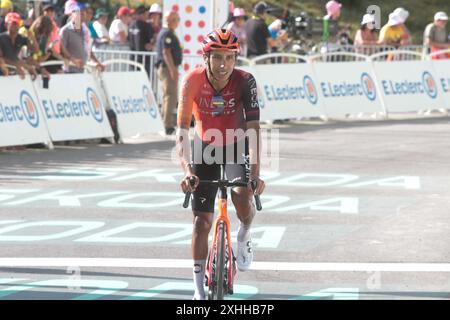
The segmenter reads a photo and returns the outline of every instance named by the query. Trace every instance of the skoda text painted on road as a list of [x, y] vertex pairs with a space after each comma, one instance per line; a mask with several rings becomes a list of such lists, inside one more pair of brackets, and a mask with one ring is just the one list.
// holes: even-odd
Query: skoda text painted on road
[[86, 100], [74, 100], [68, 99], [64, 101], [56, 101], [52, 99], [42, 99], [43, 110], [47, 118], [49, 119], [61, 120], [71, 118], [80, 118], [92, 116], [99, 123], [103, 122], [103, 114], [101, 101], [94, 89], [88, 87], [86, 91]]
[[430, 72], [424, 71], [422, 74], [421, 79], [413, 80], [394, 81], [390, 80], [381, 80], [381, 84], [385, 95], [408, 95], [427, 94], [430, 98], [435, 99], [438, 93], [436, 83], [433, 77]]
[[37, 106], [29, 92], [25, 90], [22, 90], [19, 97], [20, 104], [16, 105], [4, 105], [0, 102], [0, 124], [2, 123], [21, 122], [26, 121], [31, 127], [36, 128], [39, 126], [39, 114], [37, 108]]
[[341, 83], [324, 82], [320, 82], [320, 86], [324, 97], [327, 98], [345, 97], [354, 96], [365, 96], [371, 101], [376, 100], [376, 91], [373, 79], [371, 77], [367, 72], [361, 74], [360, 83], [349, 83], [345, 81]]

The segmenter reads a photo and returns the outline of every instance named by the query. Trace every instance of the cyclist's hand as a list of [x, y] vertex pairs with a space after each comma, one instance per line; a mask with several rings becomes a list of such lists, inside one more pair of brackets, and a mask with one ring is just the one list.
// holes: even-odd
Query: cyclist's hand
[[255, 181], [256, 181], [256, 187], [254, 191], [254, 195], [261, 195], [264, 191], [265, 187], [265, 183], [262, 179], [258, 178], [255, 178], [250, 180]]
[[[183, 191], [185, 193], [189, 191], [189, 192], [193, 193], [198, 185], [200, 180], [197, 176], [187, 174], [183, 179], [180, 184]], [[191, 186], [190, 182], [190, 178], [194, 176], [195, 182], [194, 186]]]

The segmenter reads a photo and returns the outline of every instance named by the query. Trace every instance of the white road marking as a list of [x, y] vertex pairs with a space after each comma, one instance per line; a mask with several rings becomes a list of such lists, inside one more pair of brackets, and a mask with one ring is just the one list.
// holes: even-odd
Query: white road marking
[[[0, 267], [58, 267], [77, 266], [81, 267], [146, 268], [175, 268], [179, 269], [188, 268], [192, 268], [192, 260], [188, 259], [139, 259], [117, 258], [0, 258]], [[255, 261], [252, 265], [251, 270], [282, 271], [323, 271], [346, 272], [365, 272], [369, 271], [390, 272], [450, 272], [450, 263], [331, 263], [333, 262], [319, 263], [277, 262], [275, 261], [270, 262]]]

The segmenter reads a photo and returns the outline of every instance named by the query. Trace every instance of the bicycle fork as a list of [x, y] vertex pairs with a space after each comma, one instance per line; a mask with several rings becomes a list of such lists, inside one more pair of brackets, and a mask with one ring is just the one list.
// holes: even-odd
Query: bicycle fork
[[[219, 229], [222, 228], [226, 237], [226, 248], [228, 257], [227, 262], [227, 291], [229, 294], [233, 294], [233, 282], [235, 270], [234, 265], [234, 261], [235, 259], [232, 250], [231, 244], [230, 221], [227, 212], [227, 192], [226, 188], [221, 188], [219, 197], [218, 202], [218, 216], [215, 220], [213, 228], [213, 234], [212, 245], [210, 249], [209, 257], [214, 257], [218, 255], [219, 245], [219, 238], [218, 240]], [[207, 274], [208, 282], [208, 286], [211, 286], [213, 281], [212, 273], [213, 263], [211, 258], [208, 261]], [[215, 271], [217, 272], [219, 268], [216, 266]]]

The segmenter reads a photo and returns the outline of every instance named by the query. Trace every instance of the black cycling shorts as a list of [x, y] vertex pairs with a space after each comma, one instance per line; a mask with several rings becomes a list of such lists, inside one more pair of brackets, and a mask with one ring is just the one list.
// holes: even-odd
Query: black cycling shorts
[[[200, 180], [216, 180], [220, 179], [221, 170], [221, 166], [225, 165], [225, 175], [227, 180], [233, 180], [237, 178], [241, 181], [248, 182], [250, 172], [248, 150], [248, 144], [246, 140], [242, 145], [239, 142], [232, 145], [221, 147], [213, 147], [204, 143], [198, 144], [196, 150], [194, 141], [193, 154], [193, 170]], [[214, 212], [216, 195], [219, 188], [206, 185], [199, 185], [193, 194], [192, 207], [194, 211], [205, 212]], [[201, 148], [198, 147], [201, 144]], [[201, 154], [199, 153], [201, 149]]]

